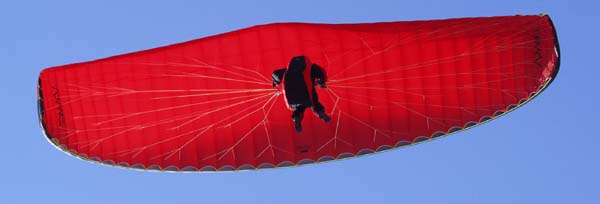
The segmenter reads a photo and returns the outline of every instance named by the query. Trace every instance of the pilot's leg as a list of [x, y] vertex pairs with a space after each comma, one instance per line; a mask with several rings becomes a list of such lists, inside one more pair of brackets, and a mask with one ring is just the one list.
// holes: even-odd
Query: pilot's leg
[[306, 106], [300, 105], [294, 110], [292, 116], [291, 116], [293, 121], [294, 121], [296, 131], [299, 133], [302, 131], [302, 121], [305, 109], [306, 109]]
[[318, 101], [318, 96], [314, 87], [313, 88], [312, 94], [313, 96], [313, 104], [312, 109], [315, 114], [321, 119], [322, 119], [326, 122], [328, 122], [330, 121], [330, 117], [327, 115], [326, 115], [324, 106]]

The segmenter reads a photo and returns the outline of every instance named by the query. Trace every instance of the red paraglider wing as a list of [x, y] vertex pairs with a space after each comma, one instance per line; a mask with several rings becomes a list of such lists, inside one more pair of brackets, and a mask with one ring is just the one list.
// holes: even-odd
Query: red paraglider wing
[[[549, 84], [558, 71], [557, 39], [549, 16], [542, 15], [453, 19], [445, 20], [356, 24], [328, 24], [282, 23], [257, 26], [169, 46], [92, 61], [49, 68], [41, 71], [39, 81], [39, 102], [41, 122], [47, 136], [55, 145], [76, 156], [104, 163], [144, 169], [175, 170], [229, 170], [279, 167], [336, 159], [379, 151], [434, 138], [486, 121], [528, 101]], [[300, 135], [295, 132], [289, 111], [278, 89], [271, 87], [271, 71], [286, 66], [291, 57], [304, 54], [327, 71], [329, 79], [326, 89], [316, 88], [319, 98], [332, 120], [327, 124], [307, 111], [303, 122], [304, 130]]]

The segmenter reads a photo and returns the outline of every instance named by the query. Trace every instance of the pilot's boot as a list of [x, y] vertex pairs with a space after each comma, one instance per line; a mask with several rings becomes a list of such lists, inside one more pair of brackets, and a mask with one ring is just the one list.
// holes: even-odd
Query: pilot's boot
[[302, 130], [302, 122], [303, 116], [302, 112], [298, 111], [295, 111], [293, 115], [292, 114], [292, 119], [294, 123], [296, 132], [300, 133]]
[[303, 121], [299, 118], [297, 117], [292, 120], [294, 120], [295, 128], [296, 132], [300, 133], [302, 130], [302, 124], [300, 123]]
[[317, 112], [318, 117], [326, 122], [329, 122], [330, 121], [330, 117], [327, 115], [326, 115], [324, 111], [319, 111], [321, 112]]

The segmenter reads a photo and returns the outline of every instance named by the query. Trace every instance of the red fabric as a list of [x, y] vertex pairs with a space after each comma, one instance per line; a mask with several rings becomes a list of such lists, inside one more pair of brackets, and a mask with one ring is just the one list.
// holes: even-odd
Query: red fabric
[[[92, 61], [49, 68], [40, 73], [40, 95], [41, 121], [48, 137], [63, 149], [82, 157], [117, 164], [148, 168], [227, 169], [249, 168], [296, 164], [361, 154], [408, 144], [441, 135], [490, 118], [528, 100], [540, 91], [556, 75], [558, 58], [553, 28], [548, 16], [510, 16], [425, 21], [354, 24], [327, 24], [281, 23], [257, 26], [169, 46]], [[328, 89], [317, 89], [321, 102], [332, 119], [328, 124], [313, 116], [303, 118], [303, 132], [299, 135], [295, 131], [282, 95], [276, 95], [269, 76], [273, 70], [286, 65], [291, 57], [304, 54], [329, 73]]]

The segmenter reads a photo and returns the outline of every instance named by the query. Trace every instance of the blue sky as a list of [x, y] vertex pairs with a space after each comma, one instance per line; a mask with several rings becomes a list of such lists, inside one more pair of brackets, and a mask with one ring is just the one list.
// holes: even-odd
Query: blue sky
[[[2, 131], [0, 149], [0, 203], [193, 203], [412, 203], [600, 203], [597, 185], [600, 181], [600, 139], [596, 131], [599, 99], [597, 54], [599, 30], [598, 1], [509, 1], [456, 0], [368, 1], [341, 0], [337, 1], [262, 1], [256, 4], [245, 1], [94, 1], [22, 1], [0, 1], [0, 89], [2, 94], [0, 124]], [[337, 23], [416, 20], [541, 13], [549, 13], [557, 27], [562, 54], [561, 70], [553, 84], [537, 98], [514, 112], [481, 126], [442, 139], [384, 153], [336, 162], [286, 169], [232, 173], [182, 174], [143, 172], [103, 166], [79, 160], [60, 152], [46, 141], [39, 127], [36, 109], [36, 84], [38, 73], [45, 67], [90, 60], [189, 40], [258, 24], [289, 21]]]

